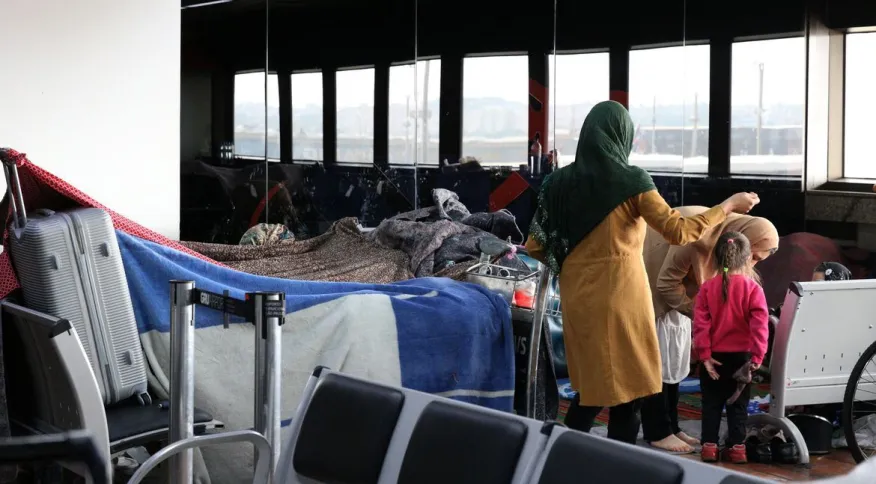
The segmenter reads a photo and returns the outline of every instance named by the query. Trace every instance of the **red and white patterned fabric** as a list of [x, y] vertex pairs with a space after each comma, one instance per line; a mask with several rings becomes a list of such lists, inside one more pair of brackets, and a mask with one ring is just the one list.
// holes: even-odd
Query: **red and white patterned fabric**
[[[193, 251], [170, 239], [140, 225], [104, 206], [67, 182], [30, 162], [25, 154], [4, 147], [0, 152], [0, 161], [16, 165], [20, 181], [25, 208], [32, 210], [38, 208], [56, 210], [61, 210], [79, 207], [91, 207], [105, 209], [111, 217], [115, 228], [137, 237], [169, 247], [218, 265], [221, 264]], [[19, 286], [8, 252], [4, 250], [0, 257], [0, 298], [5, 297]], [[3, 232], [4, 246], [7, 246], [8, 228], [12, 219], [12, 209], [7, 192], [0, 204], [0, 213], [6, 214]]]

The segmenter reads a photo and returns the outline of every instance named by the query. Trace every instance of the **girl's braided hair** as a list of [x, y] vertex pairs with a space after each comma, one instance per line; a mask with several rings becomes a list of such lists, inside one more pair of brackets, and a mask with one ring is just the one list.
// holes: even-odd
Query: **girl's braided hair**
[[[723, 300], [727, 301], [730, 276], [730, 272], [737, 272], [741, 270], [749, 275], [753, 275], [753, 270], [750, 266], [751, 254], [751, 249], [749, 240], [740, 232], [729, 231], [724, 233], [720, 236], [716, 245], [714, 254], [717, 266], [722, 275], [722, 292]], [[756, 281], [758, 279], [755, 274], [753, 277]]]

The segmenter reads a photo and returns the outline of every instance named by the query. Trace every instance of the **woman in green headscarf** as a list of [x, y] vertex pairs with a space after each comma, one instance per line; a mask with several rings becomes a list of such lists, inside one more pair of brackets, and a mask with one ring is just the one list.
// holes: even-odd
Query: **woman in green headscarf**
[[708, 228], [722, 222], [730, 212], [746, 213], [760, 201], [755, 193], [739, 193], [701, 214], [687, 219], [671, 209], [657, 191], [647, 171], [628, 163], [634, 136], [634, 126], [627, 110], [617, 102], [607, 101], [594, 106], [582, 125], [574, 163], [553, 173], [543, 183], [538, 207], [526, 247], [531, 255], [544, 262], [559, 276], [565, 348], [572, 387], [577, 393], [565, 420], [569, 427], [587, 432], [603, 407], [610, 407], [608, 437], [634, 444], [639, 428], [638, 411], [643, 397], [659, 393], [662, 387], [661, 368], [651, 293], [642, 257], [646, 223], [675, 246], [696, 242]]

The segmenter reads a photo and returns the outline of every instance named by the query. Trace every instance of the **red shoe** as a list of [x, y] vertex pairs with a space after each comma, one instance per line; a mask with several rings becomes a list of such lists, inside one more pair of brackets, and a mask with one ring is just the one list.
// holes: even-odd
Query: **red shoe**
[[743, 464], [747, 463], [747, 457], [746, 446], [739, 444], [724, 449], [722, 457], [724, 461], [729, 462], [735, 464]]
[[701, 458], [703, 462], [718, 462], [718, 446], [714, 443], [704, 443], [702, 447], [701, 454]]

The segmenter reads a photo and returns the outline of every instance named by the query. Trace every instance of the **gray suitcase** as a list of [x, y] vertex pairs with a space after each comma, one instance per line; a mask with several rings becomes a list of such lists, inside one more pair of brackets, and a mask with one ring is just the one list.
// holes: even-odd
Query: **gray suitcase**
[[120, 252], [111, 218], [103, 209], [81, 208], [56, 213], [48, 210], [39, 210], [31, 217], [26, 216], [16, 167], [4, 165], [14, 221], [9, 234], [10, 255], [19, 280], [26, 305], [33, 309], [71, 322], [89, 359], [106, 405], [113, 404], [135, 396], [142, 405], [152, 404], [147, 389], [145, 362]]

